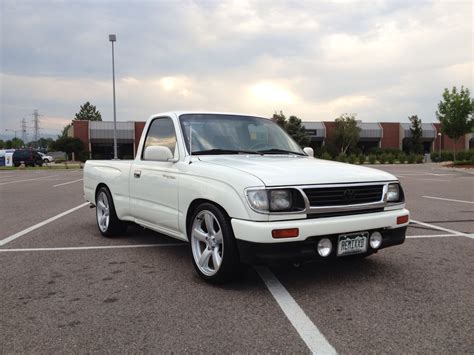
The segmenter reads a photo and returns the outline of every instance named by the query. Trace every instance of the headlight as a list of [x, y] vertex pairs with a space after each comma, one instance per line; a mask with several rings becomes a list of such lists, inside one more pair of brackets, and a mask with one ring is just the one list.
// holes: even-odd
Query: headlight
[[267, 190], [262, 189], [264, 190], [251, 190], [247, 191], [247, 198], [252, 208], [258, 211], [264, 212], [268, 212], [269, 207], [268, 202], [268, 197]]
[[287, 190], [271, 190], [270, 193], [270, 210], [273, 211], [277, 211], [288, 210], [290, 209], [292, 204], [291, 191]]
[[400, 188], [399, 184], [390, 184], [388, 185], [387, 194], [387, 202], [396, 202], [400, 200]]
[[247, 199], [253, 210], [260, 212], [290, 212], [305, 211], [305, 206], [302, 195], [295, 189], [253, 189], [246, 192]]

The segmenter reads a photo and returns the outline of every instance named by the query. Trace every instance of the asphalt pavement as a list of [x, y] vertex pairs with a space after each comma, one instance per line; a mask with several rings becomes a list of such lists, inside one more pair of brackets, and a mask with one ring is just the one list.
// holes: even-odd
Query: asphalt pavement
[[0, 348], [2, 353], [79, 353], [182, 352], [309, 353], [311, 344], [317, 346], [322, 339], [339, 353], [471, 353], [474, 348], [474, 265], [474, 175], [429, 165], [386, 165], [376, 167], [397, 175], [402, 182], [412, 219], [423, 224], [412, 223], [407, 231], [409, 237], [403, 245], [383, 250], [363, 260], [338, 260], [328, 263], [305, 264], [299, 268], [283, 265], [266, 269], [275, 279], [277, 292], [271, 289], [251, 266], [242, 279], [223, 286], [212, 286], [205, 283], [195, 274], [188, 245], [136, 226], [117, 238], [104, 238], [98, 232], [94, 216], [95, 210], [85, 205], [82, 195], [82, 170], [0, 171], [0, 283], [1, 287], [0, 330]]

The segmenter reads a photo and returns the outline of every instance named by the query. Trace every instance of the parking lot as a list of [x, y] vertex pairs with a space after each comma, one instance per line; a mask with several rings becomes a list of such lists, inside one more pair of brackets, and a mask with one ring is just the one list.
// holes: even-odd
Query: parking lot
[[1, 224], [0, 233], [1, 287], [0, 330], [0, 350], [5, 353], [116, 352], [270, 352], [303, 353], [334, 350], [339, 353], [470, 353], [474, 347], [474, 175], [427, 165], [386, 165], [381, 168], [398, 176], [403, 185], [412, 220], [404, 245], [384, 250], [363, 260], [338, 260], [334, 262], [306, 264], [299, 268], [288, 266], [249, 268], [242, 280], [222, 286], [212, 286], [205, 283], [195, 273], [187, 245], [139, 227], [132, 227], [122, 236], [112, 239], [102, 238], [97, 229], [94, 212], [82, 199], [82, 170], [0, 170]]

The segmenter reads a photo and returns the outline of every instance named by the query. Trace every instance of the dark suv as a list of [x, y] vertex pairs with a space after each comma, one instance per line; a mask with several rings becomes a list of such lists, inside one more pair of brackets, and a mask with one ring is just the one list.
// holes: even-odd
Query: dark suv
[[18, 149], [14, 151], [13, 156], [13, 165], [17, 167], [20, 166], [21, 162], [24, 162], [25, 166], [42, 166], [43, 162], [42, 158], [37, 152], [33, 150], [23, 149]]

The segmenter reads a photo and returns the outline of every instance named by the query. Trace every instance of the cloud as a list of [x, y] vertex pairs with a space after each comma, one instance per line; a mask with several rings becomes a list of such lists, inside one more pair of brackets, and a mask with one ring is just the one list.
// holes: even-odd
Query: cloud
[[465, 85], [473, 90], [473, 64], [472, 3], [376, 1], [370, 3], [347, 1], [328, 2], [262, 1], [183, 1], [177, 2], [52, 2], [2, 1], [1, 17], [1, 88], [0, 130], [19, 127], [19, 120], [37, 108], [44, 116], [44, 125], [59, 126], [73, 116], [86, 100], [96, 104], [106, 120], [112, 118], [111, 53], [108, 33], [118, 33], [115, 49], [117, 88], [117, 116], [119, 120], [143, 120], [155, 112], [190, 109], [243, 112], [268, 116], [279, 110], [310, 120], [330, 120], [345, 112], [357, 112], [359, 119], [370, 121], [404, 121], [409, 114], [417, 114], [426, 122], [435, 120], [434, 113], [444, 87]]

